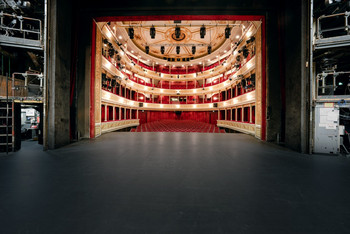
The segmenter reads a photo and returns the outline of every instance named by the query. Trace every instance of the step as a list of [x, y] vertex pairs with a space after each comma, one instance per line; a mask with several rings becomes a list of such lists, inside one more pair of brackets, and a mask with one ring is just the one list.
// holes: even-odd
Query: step
[[2, 146], [6, 145], [4, 146], [8, 145], [12, 145], [12, 143], [7, 143], [9, 144], [5, 143], [0, 143], [0, 146]]
[[12, 134], [7, 134], [9, 135], [5, 134], [0, 134], [0, 137], [12, 136]]

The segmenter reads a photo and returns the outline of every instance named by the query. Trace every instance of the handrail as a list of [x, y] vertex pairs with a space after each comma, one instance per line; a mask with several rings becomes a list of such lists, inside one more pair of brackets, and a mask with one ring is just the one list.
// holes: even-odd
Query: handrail
[[[40, 41], [41, 45], [42, 43], [42, 24], [41, 20], [33, 18], [18, 16], [14, 14], [10, 14], [2, 12], [0, 12], [0, 30], [4, 30], [5, 32], [5, 36], [24, 39]], [[7, 26], [4, 24], [7, 18], [10, 23]], [[17, 20], [19, 21], [19, 25], [18, 26]]]

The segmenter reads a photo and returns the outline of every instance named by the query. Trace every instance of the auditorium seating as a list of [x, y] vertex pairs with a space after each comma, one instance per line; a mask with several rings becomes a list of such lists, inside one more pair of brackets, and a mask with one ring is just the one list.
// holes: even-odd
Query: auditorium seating
[[197, 121], [191, 120], [172, 120], [168, 119], [170, 120], [162, 120], [150, 122], [141, 125], [137, 127], [136, 132], [191, 132], [212, 133], [224, 133], [224, 131], [220, 131], [220, 130], [216, 125]]

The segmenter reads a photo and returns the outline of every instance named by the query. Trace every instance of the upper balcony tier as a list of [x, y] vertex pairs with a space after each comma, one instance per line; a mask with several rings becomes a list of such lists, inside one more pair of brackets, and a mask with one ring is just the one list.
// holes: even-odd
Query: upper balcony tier
[[[119, 54], [110, 57], [107, 51], [109, 47], [104, 43], [103, 55], [114, 65], [123, 67], [124, 72], [133, 75], [143, 76], [149, 79], [174, 81], [175, 77], [177, 81], [200, 80], [210, 79], [216, 76], [226, 76], [237, 71], [242, 66], [250, 60], [255, 55], [255, 48], [254, 43], [247, 43], [247, 40], [254, 36], [244, 34], [241, 39], [241, 42], [237, 45], [232, 45], [231, 49], [228, 50], [215, 56], [210, 60], [204, 60], [200, 62], [178, 62], [176, 63], [164, 61], [164, 64], [153, 62], [148, 59], [148, 61], [144, 61], [136, 55], [130, 51], [124, 46], [120, 44], [117, 44], [115, 40], [111, 40], [114, 50]], [[102, 34], [107, 38], [111, 38], [113, 36], [107, 27], [102, 27]], [[244, 46], [251, 48], [248, 55], [243, 56], [238, 51], [242, 52]], [[255, 35], [256, 30], [252, 30], [251, 35]], [[240, 61], [236, 61], [239, 54], [240, 56]]]
[[[241, 75], [244, 76], [255, 69], [255, 56], [251, 59], [245, 64], [235, 73], [225, 77], [218, 82], [214, 83], [210, 83], [213, 85], [205, 85], [200, 87], [196, 87], [197, 83], [194, 83], [195, 88], [191, 86], [186, 88], [171, 88], [171, 84], [167, 87], [161, 86], [161, 88], [149, 83], [148, 85], [141, 83], [139, 77], [130, 75], [126, 73], [121, 71], [108, 60], [103, 57], [102, 60], [102, 68], [114, 76], [121, 78], [120, 83], [124, 86], [132, 90], [135, 90], [139, 92], [150, 94], [173, 95], [181, 95], [183, 96], [197, 94], [195, 95], [200, 95], [211, 94], [219, 92], [229, 88], [237, 84], [240, 80]], [[176, 78], [171, 81], [178, 81]]]

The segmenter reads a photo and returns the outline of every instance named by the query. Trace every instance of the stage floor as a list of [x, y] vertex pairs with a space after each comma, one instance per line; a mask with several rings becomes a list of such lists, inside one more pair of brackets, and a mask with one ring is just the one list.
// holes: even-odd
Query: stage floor
[[350, 158], [313, 155], [304, 155], [260, 141], [250, 136], [242, 134], [182, 133], [123, 133], [119, 132], [106, 134], [94, 140], [85, 140], [57, 150], [42, 152], [40, 146], [24, 143], [22, 150], [8, 156], [0, 153], [0, 233], [260, 233], [350, 233]]

